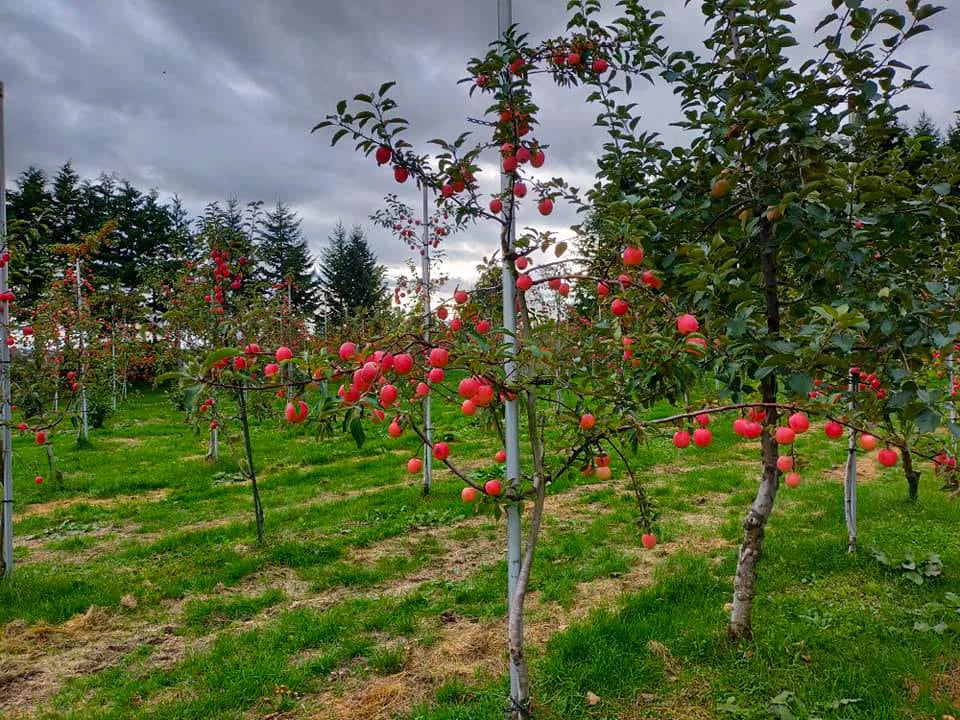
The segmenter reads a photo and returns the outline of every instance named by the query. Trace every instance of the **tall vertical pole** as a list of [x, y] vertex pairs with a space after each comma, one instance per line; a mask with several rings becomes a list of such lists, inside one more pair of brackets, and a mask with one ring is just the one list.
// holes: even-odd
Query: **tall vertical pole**
[[[422, 181], [422, 218], [423, 232], [421, 268], [424, 297], [423, 302], [423, 322], [424, 339], [429, 342], [431, 317], [430, 276], [430, 251], [428, 205], [428, 189], [426, 183]], [[422, 490], [425, 495], [430, 492], [432, 481], [431, 397], [429, 392], [424, 399], [424, 433], [426, 440], [423, 450], [423, 471]]]
[[116, 412], [117, 406], [117, 377], [116, 354], [116, 348], [114, 340], [114, 331], [111, 327], [111, 354], [112, 376], [111, 382], [112, 394], [112, 410]]
[[[292, 323], [292, 277], [287, 277], [286, 297], [287, 307], [285, 323], [286, 330], [285, 333], [285, 340], [288, 345], [292, 345], [291, 335]], [[293, 395], [293, 386], [292, 382], [293, 378], [293, 365], [289, 362], [285, 369], [286, 378], [288, 383], [286, 393], [288, 402], [292, 401]]]
[[[505, 379], [508, 384], [515, 378], [517, 370], [516, 363], [517, 346], [516, 331], [515, 288], [510, 259], [505, 253], [502, 259], [502, 300], [503, 326], [505, 330], [506, 356], [504, 362]], [[519, 489], [520, 475], [518, 406], [515, 398], [510, 400], [508, 395], [504, 404], [506, 468], [505, 478], [507, 487], [514, 491]], [[507, 507], [507, 549], [509, 608], [513, 605], [521, 567], [522, 531], [519, 504], [510, 502]], [[497, 0], [498, 18], [498, 36], [501, 40], [512, 23], [512, 0]], [[513, 709], [519, 708], [525, 699], [520, 697], [519, 675], [511, 658], [510, 665], [510, 693]], [[507, 249], [512, 253], [515, 240], [515, 204], [511, 201], [510, 208]], [[501, 192], [508, 190], [510, 186], [510, 177], [501, 171]]]
[[76, 291], [79, 331], [79, 372], [81, 384], [81, 418], [79, 439], [85, 442], [88, 438], [88, 419], [86, 385], [85, 335], [82, 325], [82, 313], [81, 266], [80, 258], [78, 254], [75, 260]]
[[[857, 472], [856, 438], [857, 432], [850, 427], [848, 441], [848, 455], [845, 474], [844, 497], [845, 520], [848, 532], [848, 553], [856, 552], [857, 538], [857, 488], [856, 484]], [[849, 408], [852, 414], [855, 407], [855, 395], [859, 380], [858, 373], [851, 371], [849, 383], [850, 396], [849, 401]]]
[[[2, 554], [4, 577], [10, 580], [13, 570], [13, 524], [12, 515], [13, 503], [11, 417], [11, 380], [10, 351], [7, 341], [9, 334], [9, 303], [0, 303], [0, 397], [0, 419], [2, 423], [2, 474], [3, 496], [2, 521]], [[0, 81], [0, 245], [4, 250], [8, 250], [7, 235], [5, 182], [4, 117], [4, 86]], [[8, 292], [8, 264], [4, 262], [0, 270], [0, 293]]]

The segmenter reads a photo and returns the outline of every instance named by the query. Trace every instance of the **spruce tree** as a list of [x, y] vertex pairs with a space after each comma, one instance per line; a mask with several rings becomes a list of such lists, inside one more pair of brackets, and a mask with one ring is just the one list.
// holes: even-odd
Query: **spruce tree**
[[329, 240], [329, 245], [321, 251], [320, 283], [322, 300], [328, 321], [335, 325], [341, 325], [353, 319], [372, 317], [388, 308], [388, 295], [385, 283], [386, 268], [378, 263], [375, 255], [369, 247], [366, 236], [360, 226], [354, 226], [348, 235], [342, 223], [338, 222]]
[[22, 307], [32, 307], [41, 296], [53, 273], [54, 259], [51, 251], [53, 242], [51, 231], [53, 197], [49, 191], [47, 177], [43, 170], [31, 166], [18, 177], [16, 188], [7, 194], [7, 208], [9, 241], [18, 261], [10, 266], [11, 282], [17, 297], [17, 304]]
[[287, 206], [279, 200], [275, 209], [267, 214], [259, 224], [256, 251], [261, 279], [273, 288], [290, 284], [293, 308], [300, 313], [314, 314], [320, 303], [318, 282], [313, 270], [314, 262], [301, 228], [302, 220]]

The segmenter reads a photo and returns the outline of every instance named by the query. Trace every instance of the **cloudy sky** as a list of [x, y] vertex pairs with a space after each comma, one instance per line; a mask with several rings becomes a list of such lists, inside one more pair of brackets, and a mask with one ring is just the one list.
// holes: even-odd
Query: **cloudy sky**
[[[388, 192], [397, 192], [410, 205], [419, 201], [412, 181], [398, 187], [388, 169], [378, 169], [373, 159], [354, 154], [348, 142], [331, 150], [328, 135], [310, 135], [309, 129], [335, 106], [338, 99], [374, 89], [384, 80], [397, 80], [396, 97], [415, 130], [407, 137], [415, 143], [437, 136], [452, 137], [464, 127], [464, 117], [481, 113], [483, 101], [468, 100], [464, 86], [457, 86], [469, 57], [482, 54], [498, 29], [495, 0], [173, 0], [0, 0], [0, 80], [6, 84], [7, 171], [9, 181], [30, 164], [53, 170], [69, 158], [83, 177], [114, 171], [142, 188], [156, 187], [163, 195], [177, 193], [194, 212], [210, 201], [235, 196], [242, 201], [283, 199], [299, 212], [314, 250], [321, 248], [335, 221], [364, 224], [380, 260], [393, 268], [401, 267], [410, 250], [366, 220]], [[583, 91], [556, 90], [543, 83], [540, 141], [551, 145], [544, 171], [584, 185], [592, 179], [600, 136], [590, 128], [594, 111], [583, 103]], [[941, 0], [941, 4], [959, 6], [933, 18], [934, 31], [920, 37], [901, 58], [908, 63], [932, 65], [925, 78], [935, 89], [906, 96], [914, 119], [923, 108], [943, 127], [960, 107], [960, 84], [948, 75], [960, 66], [960, 1]], [[653, 0], [647, 5], [668, 11], [663, 34], [673, 47], [697, 47], [705, 32], [696, 0], [685, 8], [683, 0]], [[677, 104], [667, 89], [640, 85], [633, 91], [647, 128], [661, 131], [668, 143], [682, 143], [682, 135], [667, 125], [678, 117]], [[514, 21], [535, 38], [562, 33], [566, 0], [514, 0]], [[495, 239], [475, 228], [447, 241], [448, 269], [454, 279], [470, 280], [478, 256], [495, 248]], [[829, 9], [829, 0], [800, 0], [795, 11], [803, 38], [810, 38], [816, 21]], [[548, 229], [564, 230], [576, 217], [558, 204]], [[520, 222], [539, 219], [531, 202]], [[497, 178], [489, 171], [486, 189], [493, 189]]]

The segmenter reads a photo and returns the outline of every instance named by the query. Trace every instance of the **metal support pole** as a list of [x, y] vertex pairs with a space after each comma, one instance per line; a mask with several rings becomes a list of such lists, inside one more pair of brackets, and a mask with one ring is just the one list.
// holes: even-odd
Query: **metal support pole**
[[[292, 277], [287, 277], [287, 283], [286, 292], [287, 310], [285, 322], [286, 329], [285, 334], [285, 340], [289, 346], [293, 344], [291, 340], [292, 310]], [[288, 402], [292, 401], [293, 395], [293, 365], [288, 363], [285, 369], [287, 384], [286, 394]]]
[[[429, 342], [431, 318], [430, 276], [430, 253], [428, 203], [428, 189], [425, 181], [422, 185], [422, 221], [423, 227], [422, 260], [421, 267], [424, 292], [423, 307], [424, 340]], [[426, 440], [423, 450], [423, 471], [422, 490], [425, 495], [430, 492], [432, 481], [431, 397], [428, 393], [424, 399], [424, 432]]]
[[[517, 353], [515, 295], [514, 279], [509, 258], [505, 254], [502, 260], [502, 308], [507, 350], [504, 362], [505, 380], [508, 384], [514, 380], [517, 370], [515, 357]], [[504, 420], [506, 463], [505, 479], [507, 487], [514, 490], [519, 489], [520, 477], [518, 403], [508, 396], [504, 404]], [[520, 506], [514, 502], [507, 505], [507, 549], [509, 608], [513, 602], [521, 568], [522, 548]], [[501, 40], [512, 23], [512, 0], [497, 0], [498, 18], [498, 36]], [[519, 679], [517, 669], [511, 659], [510, 666], [510, 692], [514, 707], [519, 706], [524, 699], [520, 698]], [[511, 210], [508, 233], [508, 250], [513, 251], [515, 237], [515, 213]], [[501, 172], [501, 191], [507, 190], [510, 185], [510, 177]]]
[[[848, 553], [856, 553], [857, 537], [857, 488], [856, 484], [857, 472], [856, 440], [858, 435], [854, 429], [850, 427], [848, 439], [848, 455], [846, 467], [844, 490], [844, 503], [845, 517], [848, 534]], [[852, 415], [855, 406], [855, 395], [859, 379], [857, 373], [851, 371], [849, 384], [850, 396], [848, 405]]]
[[88, 441], [88, 422], [85, 363], [85, 335], [82, 324], [81, 262], [78, 254], [75, 260], [75, 275], [76, 289], [79, 332], [79, 373], [81, 397], [81, 420], [78, 440]]
[[111, 380], [112, 394], [112, 410], [116, 412], [117, 406], [117, 377], [116, 354], [116, 348], [113, 337], [113, 331], [111, 328], [111, 342], [112, 376]]
[[[2, 474], [3, 496], [2, 521], [2, 549], [4, 578], [11, 579], [13, 571], [13, 488], [12, 467], [10, 347], [6, 344], [9, 334], [9, 303], [0, 303], [0, 397], [0, 419], [2, 423]], [[0, 245], [4, 250], [8, 249], [7, 234], [5, 181], [4, 130], [3, 112], [4, 106], [4, 86], [0, 81]], [[9, 280], [7, 262], [0, 269], [0, 292], [7, 292]]]

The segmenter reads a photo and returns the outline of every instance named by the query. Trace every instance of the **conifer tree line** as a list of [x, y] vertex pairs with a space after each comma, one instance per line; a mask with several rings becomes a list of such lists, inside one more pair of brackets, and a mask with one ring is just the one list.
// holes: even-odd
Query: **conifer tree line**
[[348, 230], [339, 222], [317, 258], [313, 257], [298, 214], [280, 199], [270, 208], [261, 201], [242, 203], [235, 198], [206, 205], [199, 217], [191, 218], [178, 195], [164, 203], [155, 189], [144, 192], [126, 180], [104, 173], [94, 180], [82, 179], [68, 161], [52, 175], [33, 166], [22, 172], [7, 192], [7, 210], [11, 244], [19, 260], [11, 266], [11, 284], [16, 293], [18, 306], [26, 311], [35, 306], [64, 263], [54, 251], [57, 245], [78, 243], [87, 233], [95, 233], [109, 221], [116, 223], [108, 242], [90, 261], [99, 289], [125, 293], [142, 299], [146, 317], [156, 321], [166, 309], [162, 287], [186, 264], [208, 253], [212, 244], [230, 248], [235, 257], [245, 257], [244, 291], [253, 295], [290, 294], [294, 311], [318, 324], [338, 323], [383, 312], [388, 306], [385, 267], [379, 264], [360, 225]]

